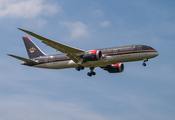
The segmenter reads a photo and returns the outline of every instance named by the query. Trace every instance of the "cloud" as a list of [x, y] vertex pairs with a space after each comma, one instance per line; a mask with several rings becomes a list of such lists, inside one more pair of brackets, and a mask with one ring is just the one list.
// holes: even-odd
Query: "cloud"
[[80, 21], [74, 23], [72, 22], [58, 22], [61, 24], [66, 26], [70, 31], [70, 35], [69, 40], [77, 39], [78, 38], [83, 36], [87, 36], [88, 34], [87, 30], [87, 26]]
[[40, 28], [47, 24], [47, 21], [43, 19], [37, 19], [33, 18], [35, 19], [30, 19], [26, 21], [25, 21], [24, 25], [29, 28], [37, 28], [35, 27]]
[[7, 0], [3, 1], [5, 0], [0, 0], [0, 18], [8, 17], [17, 18], [34, 18], [41, 14], [47, 15], [54, 14], [58, 11], [61, 11], [61, 7], [59, 6], [43, 3], [43, 0]]
[[91, 13], [95, 16], [103, 16], [103, 12], [100, 10], [96, 10]]
[[47, 21], [40, 19], [39, 18], [37, 22], [39, 23], [37, 25], [40, 27], [44, 26], [47, 22]]
[[110, 26], [110, 21], [103, 21], [105, 22], [101, 22], [100, 25], [102, 27], [106, 27]]
[[[2, 113], [0, 117], [0, 120], [12, 120], [10, 119], [17, 120], [28, 120], [33, 119], [46, 120], [51, 119], [56, 120], [54, 119], [69, 120], [105, 120], [112, 119], [111, 117], [107, 118], [107, 117], [91, 109], [89, 105], [87, 103], [77, 102], [73, 102], [53, 101], [49, 101], [45, 99], [39, 97], [22, 95], [12, 95], [8, 96], [0, 95], [2, 99], [0, 99], [0, 106], [1, 104], [0, 112]], [[10, 113], [10, 117], [9, 115]]]

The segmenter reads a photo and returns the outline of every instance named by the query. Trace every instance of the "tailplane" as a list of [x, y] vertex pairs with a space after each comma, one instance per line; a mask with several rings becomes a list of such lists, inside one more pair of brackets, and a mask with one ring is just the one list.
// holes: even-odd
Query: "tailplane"
[[22, 37], [27, 51], [28, 53], [29, 58], [31, 59], [37, 57], [43, 56], [46, 55], [45, 53], [40, 50], [37, 46], [37, 45], [34, 44], [30, 38], [26, 37]]
[[15, 58], [26, 62], [29, 63], [38, 63], [32, 60], [21, 57], [15, 55], [9, 54], [7, 54], [7, 55]]

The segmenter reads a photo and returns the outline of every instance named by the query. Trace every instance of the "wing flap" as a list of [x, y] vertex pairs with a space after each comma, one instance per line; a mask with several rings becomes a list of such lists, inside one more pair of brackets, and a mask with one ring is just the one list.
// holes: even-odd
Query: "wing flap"
[[21, 57], [15, 55], [9, 54], [7, 54], [7, 55], [15, 58], [21, 60], [25, 62], [32, 63], [38, 63], [32, 60]]

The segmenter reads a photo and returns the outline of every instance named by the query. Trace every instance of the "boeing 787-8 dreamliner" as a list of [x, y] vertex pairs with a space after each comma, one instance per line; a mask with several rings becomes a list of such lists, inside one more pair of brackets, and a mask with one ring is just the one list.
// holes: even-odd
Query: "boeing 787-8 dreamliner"
[[158, 52], [156, 50], [149, 46], [143, 45], [132, 45], [115, 47], [99, 49], [87, 50], [83, 50], [68, 46], [46, 38], [29, 31], [23, 29], [17, 28], [20, 30], [40, 40], [45, 44], [53, 48], [57, 51], [59, 51], [63, 54], [54, 54], [48, 55], [46, 54], [42, 51], [32, 42], [32, 40], [27, 37], [22, 37], [26, 47], [26, 49], [28, 53], [29, 59], [10, 54], [8, 54], [8, 55], [23, 61], [25, 61], [20, 64], [24, 65], [41, 68], [55, 69], [74, 68], [78, 71], [82, 70], [85, 68], [90, 68], [90, 72], [87, 73], [88, 77], [89, 76], [95, 75], [94, 69], [95, 67], [99, 67], [109, 72], [110, 73], [116, 73], [123, 72], [124, 68], [124, 64], [121, 62], [125, 62], [138, 61], [143, 60], [143, 66], [146, 66], [146, 61], [151, 58], [158, 56]]

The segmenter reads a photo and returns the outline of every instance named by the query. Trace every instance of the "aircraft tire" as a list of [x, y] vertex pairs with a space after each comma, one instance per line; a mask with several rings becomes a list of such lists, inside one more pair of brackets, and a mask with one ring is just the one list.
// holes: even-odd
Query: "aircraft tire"
[[141, 64], [144, 66], [146, 66], [146, 63]]
[[79, 71], [80, 71], [80, 67], [76, 67], [76, 70]]
[[79, 69], [84, 70], [84, 67], [82, 66], [79, 67], [81, 68]]
[[96, 73], [94, 72], [90, 73], [93, 75], [96, 75]]
[[93, 75], [91, 74], [93, 73], [89, 72], [86, 74], [91, 77]]

